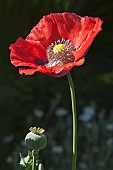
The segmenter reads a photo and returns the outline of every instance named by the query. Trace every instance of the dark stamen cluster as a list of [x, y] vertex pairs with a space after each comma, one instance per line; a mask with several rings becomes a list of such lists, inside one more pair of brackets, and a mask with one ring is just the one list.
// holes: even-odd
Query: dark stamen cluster
[[[53, 43], [50, 45], [48, 47], [46, 52], [48, 60], [48, 66], [58, 66], [66, 64], [74, 61], [75, 59], [74, 54], [73, 56], [73, 51], [77, 50], [76, 49], [75, 46], [73, 46], [71, 41], [70, 40], [66, 40], [62, 39], [63, 40], [58, 40], [57, 42]], [[61, 52], [57, 53], [56, 54], [53, 50], [56, 45], [57, 45], [59, 44], [64, 44], [65, 46], [65, 47]]]

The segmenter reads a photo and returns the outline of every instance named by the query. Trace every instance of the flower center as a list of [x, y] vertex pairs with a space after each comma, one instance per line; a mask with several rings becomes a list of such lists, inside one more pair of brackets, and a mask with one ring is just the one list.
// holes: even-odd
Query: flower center
[[53, 47], [53, 52], [56, 54], [58, 54], [64, 51], [65, 49], [65, 45], [63, 44], [59, 44]]
[[62, 39], [63, 40], [58, 40], [57, 42], [53, 43], [50, 45], [48, 47], [46, 51], [47, 56], [48, 60], [48, 64], [46, 65], [51, 66], [60, 66], [74, 61], [75, 59], [74, 54], [73, 56], [73, 51], [77, 50], [76, 49], [75, 46], [73, 46], [71, 41], [70, 40], [66, 40]]

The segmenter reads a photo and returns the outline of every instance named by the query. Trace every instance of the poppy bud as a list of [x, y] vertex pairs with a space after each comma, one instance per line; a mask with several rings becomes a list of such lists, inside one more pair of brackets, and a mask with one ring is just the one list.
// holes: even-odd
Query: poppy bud
[[32, 127], [28, 130], [32, 131], [28, 133], [25, 138], [25, 141], [28, 147], [34, 150], [39, 151], [40, 151], [40, 150], [45, 148], [47, 144], [47, 139], [45, 135], [43, 134], [45, 130], [41, 128]]

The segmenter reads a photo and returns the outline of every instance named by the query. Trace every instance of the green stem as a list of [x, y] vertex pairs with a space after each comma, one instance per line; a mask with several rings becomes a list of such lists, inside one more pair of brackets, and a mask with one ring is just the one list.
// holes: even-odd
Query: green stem
[[38, 170], [44, 170], [44, 168], [41, 162], [38, 166]]
[[37, 152], [36, 154], [34, 150], [32, 151], [33, 157], [33, 159], [32, 170], [36, 170], [36, 164], [37, 156]]
[[72, 107], [73, 121], [73, 155], [72, 166], [72, 170], [76, 170], [76, 164], [77, 150], [77, 119], [76, 104], [75, 91], [72, 78], [71, 75], [71, 73], [68, 73], [67, 75], [70, 88], [71, 96]]

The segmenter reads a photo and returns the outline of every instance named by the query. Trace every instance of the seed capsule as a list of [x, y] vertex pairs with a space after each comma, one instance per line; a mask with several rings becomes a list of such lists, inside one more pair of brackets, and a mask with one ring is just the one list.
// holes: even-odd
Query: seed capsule
[[29, 148], [35, 150], [39, 151], [45, 148], [47, 144], [47, 139], [45, 135], [43, 133], [45, 130], [41, 128], [35, 128], [37, 127], [32, 128], [31, 126], [30, 131], [32, 131], [28, 133], [25, 138], [25, 142]]

